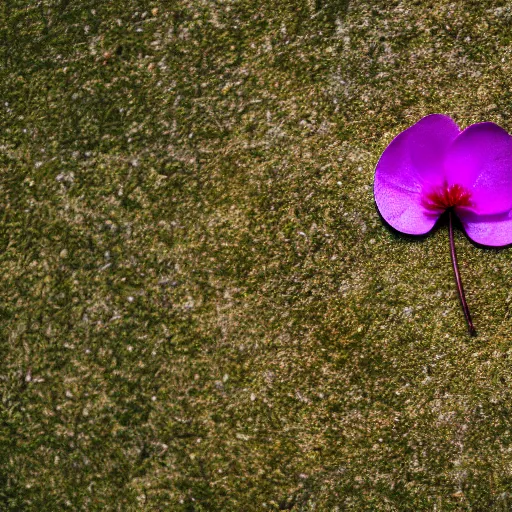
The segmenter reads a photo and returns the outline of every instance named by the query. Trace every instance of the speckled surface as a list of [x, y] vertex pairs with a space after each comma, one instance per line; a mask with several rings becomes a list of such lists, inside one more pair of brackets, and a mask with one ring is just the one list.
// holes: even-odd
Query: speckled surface
[[511, 132], [511, 6], [509, 2], [443, 1], [236, 1], [116, 2], [43, 0], [39, 2], [10, 2], [2, 6], [0, 171], [0, 393], [0, 509], [16, 511], [94, 510], [253, 511], [410, 511], [509, 510], [512, 506], [510, 290], [512, 251], [477, 248], [458, 229], [456, 239], [462, 277], [479, 337], [468, 338], [453, 279], [445, 224], [424, 239], [402, 237], [386, 229], [377, 213], [372, 196], [373, 172], [380, 155], [392, 138], [429, 112], [447, 113], [463, 128], [478, 121], [494, 121]]

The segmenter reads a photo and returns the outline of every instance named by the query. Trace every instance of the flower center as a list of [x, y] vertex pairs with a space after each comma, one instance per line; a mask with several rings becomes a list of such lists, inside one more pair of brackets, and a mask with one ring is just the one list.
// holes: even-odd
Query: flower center
[[449, 185], [445, 182], [444, 184], [424, 194], [421, 201], [424, 208], [433, 211], [444, 211], [450, 208], [459, 207], [469, 207], [473, 206], [471, 199], [471, 192], [469, 191], [459, 184]]

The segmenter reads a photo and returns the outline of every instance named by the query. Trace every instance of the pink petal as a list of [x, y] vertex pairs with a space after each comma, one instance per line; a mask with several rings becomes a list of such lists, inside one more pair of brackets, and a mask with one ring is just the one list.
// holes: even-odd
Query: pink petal
[[470, 211], [463, 211], [457, 212], [459, 216], [467, 234], [474, 242], [484, 245], [497, 247], [507, 245], [512, 243], [512, 209], [510, 211], [494, 215], [480, 215]]
[[512, 138], [504, 129], [493, 123], [479, 123], [469, 127], [459, 135], [446, 155], [445, 170], [449, 185], [460, 184], [471, 192], [471, 200], [474, 205], [471, 209], [477, 214], [494, 214], [508, 212], [512, 207]]
[[424, 118], [397, 136], [384, 151], [376, 167], [374, 186], [374, 194], [378, 209], [385, 220], [395, 229], [408, 234], [424, 234], [433, 227], [439, 215], [428, 211], [421, 205], [421, 190], [442, 185], [445, 179], [443, 162], [448, 148], [461, 131], [450, 117], [439, 114], [432, 114]]

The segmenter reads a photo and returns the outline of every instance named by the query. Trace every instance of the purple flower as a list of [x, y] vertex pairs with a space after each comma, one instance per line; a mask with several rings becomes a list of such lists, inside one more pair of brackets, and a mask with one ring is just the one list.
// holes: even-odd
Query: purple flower
[[492, 123], [474, 124], [462, 132], [451, 118], [436, 113], [425, 117], [396, 137], [384, 151], [376, 167], [374, 190], [376, 203], [383, 218], [394, 228], [404, 233], [420, 235], [428, 233], [444, 210], [452, 208], [460, 219], [468, 236], [477, 243], [490, 246], [500, 246], [512, 243], [512, 138], [505, 130]]
[[[425, 117], [393, 139], [382, 155], [376, 167], [374, 189], [376, 204], [384, 220], [400, 232], [417, 235], [429, 232], [443, 212], [449, 211], [450, 239], [453, 263], [463, 307], [467, 309], [457, 267], [453, 242], [452, 211], [458, 216], [469, 238], [480, 244], [491, 246], [502, 246], [512, 243], [512, 138], [505, 130], [493, 123], [477, 123], [462, 131], [452, 119], [444, 115], [434, 114]], [[474, 333], [468, 309], [466, 317], [470, 330]]]

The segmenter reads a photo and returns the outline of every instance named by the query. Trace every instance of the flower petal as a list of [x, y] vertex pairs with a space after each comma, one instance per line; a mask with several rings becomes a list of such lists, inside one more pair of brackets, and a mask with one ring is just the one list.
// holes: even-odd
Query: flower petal
[[512, 138], [504, 129], [493, 123], [486, 122], [472, 125], [462, 132], [453, 143], [446, 157], [445, 168], [448, 183], [461, 185], [469, 190], [471, 194], [471, 200], [475, 205], [471, 208], [475, 213], [484, 214], [494, 214], [508, 212], [512, 207]]
[[512, 210], [506, 212], [493, 215], [482, 215], [466, 210], [462, 210], [457, 213], [469, 238], [475, 242], [484, 245], [497, 247], [507, 245], [512, 243]]
[[421, 204], [421, 192], [427, 187], [441, 186], [445, 179], [444, 172], [444, 158], [449, 147], [461, 131], [455, 122], [447, 116], [439, 114], [432, 114], [424, 118], [397, 136], [384, 151], [376, 167], [374, 186], [374, 194], [378, 209], [385, 220], [395, 229], [408, 234], [425, 234], [434, 226], [439, 214], [427, 211]]

